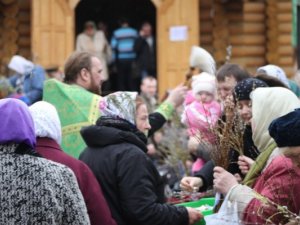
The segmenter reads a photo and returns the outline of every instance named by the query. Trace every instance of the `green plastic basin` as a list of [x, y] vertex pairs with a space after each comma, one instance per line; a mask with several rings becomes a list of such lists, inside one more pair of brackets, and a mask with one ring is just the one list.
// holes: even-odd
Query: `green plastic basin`
[[[189, 207], [194, 208], [201, 207], [199, 206], [205, 205], [214, 206], [215, 200], [215, 198], [203, 198], [197, 201], [183, 203], [177, 204], [177, 205]], [[204, 216], [213, 214], [213, 210], [206, 210], [201, 212]], [[203, 219], [196, 223], [194, 224], [196, 225], [204, 225], [206, 224], [204, 219]]]

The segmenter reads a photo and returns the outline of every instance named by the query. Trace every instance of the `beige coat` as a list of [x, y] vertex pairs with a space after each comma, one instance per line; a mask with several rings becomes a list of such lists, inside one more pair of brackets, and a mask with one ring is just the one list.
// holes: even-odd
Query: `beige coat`
[[103, 32], [104, 31], [96, 31], [95, 36], [91, 37], [84, 33], [79, 34], [76, 41], [76, 51], [87, 51], [94, 54], [100, 59], [103, 64], [103, 80], [107, 80], [109, 75], [107, 65], [110, 61], [112, 56], [112, 52]]

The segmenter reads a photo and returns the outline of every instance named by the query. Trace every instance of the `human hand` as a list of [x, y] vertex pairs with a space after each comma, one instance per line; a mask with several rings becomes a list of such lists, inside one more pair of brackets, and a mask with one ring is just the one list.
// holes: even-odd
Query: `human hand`
[[238, 183], [234, 175], [233, 175], [221, 167], [215, 167], [213, 177], [214, 175], [214, 182], [213, 180], [215, 190], [225, 195], [226, 195], [231, 188], [232, 187]]
[[167, 99], [165, 100], [174, 106], [174, 108], [176, 108], [181, 105], [182, 105], [188, 90], [188, 88], [182, 84], [180, 84], [172, 90], [171, 91]]
[[155, 155], [156, 153], [156, 149], [154, 145], [152, 144], [148, 144], [147, 147], [147, 151], [148, 149], [147, 154], [150, 155]]
[[193, 192], [194, 190], [194, 188], [198, 188], [198, 189], [203, 186], [203, 180], [201, 178], [197, 177], [186, 177], [182, 178], [182, 179], [180, 183], [180, 188], [185, 191]]
[[246, 156], [239, 156], [238, 161], [239, 169], [241, 170], [242, 174], [247, 174], [250, 168], [254, 163], [254, 162], [255, 161], [250, 158]]
[[203, 216], [200, 212], [195, 209], [187, 207], [186, 210], [187, 208], [189, 219], [189, 225], [195, 224], [197, 222], [201, 219], [203, 218]]

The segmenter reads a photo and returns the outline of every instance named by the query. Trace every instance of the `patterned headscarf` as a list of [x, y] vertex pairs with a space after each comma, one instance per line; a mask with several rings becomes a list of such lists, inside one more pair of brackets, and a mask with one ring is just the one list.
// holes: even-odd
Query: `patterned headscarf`
[[123, 119], [129, 122], [134, 125], [135, 125], [136, 105], [135, 101], [137, 96], [137, 92], [116, 92], [102, 98], [100, 102], [100, 114], [103, 116], [107, 116], [119, 118]]
[[265, 82], [255, 78], [248, 78], [244, 80], [243, 80], [236, 85], [234, 89], [234, 95], [235, 101], [248, 100], [250, 100], [250, 93], [254, 90], [259, 87], [268, 87], [268, 86]]
[[0, 116], [1, 120], [0, 131], [0, 144], [15, 143], [19, 144], [23, 143], [30, 147], [34, 148], [36, 143], [36, 138], [34, 130], [34, 126], [33, 121], [28, 108], [26, 104], [19, 100], [15, 99], [2, 99], [0, 102]]
[[60, 146], [62, 137], [61, 126], [60, 120], [56, 109], [53, 105], [44, 101], [39, 101], [29, 107], [34, 123], [35, 129], [35, 133], [36, 137], [46, 137], [50, 138], [54, 140], [55, 140]]
[[257, 73], [263, 73], [269, 76], [275, 77], [276, 78], [286, 85], [286, 87], [290, 88], [290, 85], [287, 77], [283, 69], [278, 66], [269, 64], [269, 65], [264, 66], [257, 69]]

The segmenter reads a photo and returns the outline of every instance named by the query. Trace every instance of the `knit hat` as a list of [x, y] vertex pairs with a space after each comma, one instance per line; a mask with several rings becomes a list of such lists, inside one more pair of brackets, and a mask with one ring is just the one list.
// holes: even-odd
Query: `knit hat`
[[285, 147], [300, 146], [300, 109], [297, 109], [283, 116], [276, 119], [270, 124], [269, 129], [270, 136], [274, 139], [278, 147]]
[[278, 66], [269, 64], [269, 65], [264, 66], [257, 69], [257, 73], [263, 73], [269, 76], [274, 77], [281, 81], [283, 83], [289, 88], [291, 88], [290, 87], [287, 76], [286, 75], [282, 68], [281, 68]]
[[236, 85], [234, 89], [234, 95], [235, 101], [246, 100], [250, 100], [250, 93], [254, 90], [259, 87], [268, 87], [268, 86], [265, 82], [255, 78], [249, 78], [244, 80], [243, 80]]
[[216, 91], [216, 80], [214, 76], [209, 74], [205, 72], [203, 72], [198, 75], [193, 76], [192, 79], [192, 90], [194, 95], [200, 92], [201, 91], [206, 91], [214, 95]]

